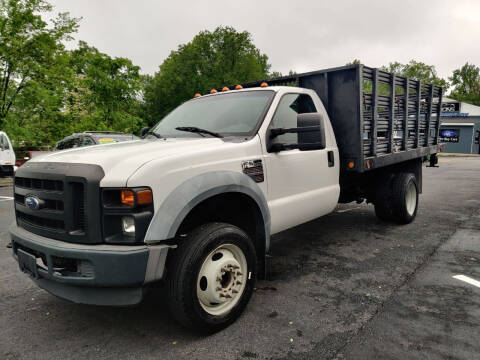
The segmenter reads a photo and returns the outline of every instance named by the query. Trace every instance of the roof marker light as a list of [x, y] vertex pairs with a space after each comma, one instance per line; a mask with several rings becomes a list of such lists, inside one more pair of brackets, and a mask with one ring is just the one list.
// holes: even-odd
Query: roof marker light
[[223, 92], [231, 90], [227, 87], [223, 87], [222, 89], [222, 93]]
[[211, 89], [210, 92], [210, 94], [214, 94], [218, 92], [217, 91], [216, 89]]
[[239, 84], [235, 86], [235, 89], [238, 90], [243, 89], [243, 86]]
[[194, 98], [197, 98], [201, 96], [201, 94], [197, 93], [194, 95]]
[[261, 87], [268, 87], [268, 84], [266, 82], [262, 82], [260, 86]]

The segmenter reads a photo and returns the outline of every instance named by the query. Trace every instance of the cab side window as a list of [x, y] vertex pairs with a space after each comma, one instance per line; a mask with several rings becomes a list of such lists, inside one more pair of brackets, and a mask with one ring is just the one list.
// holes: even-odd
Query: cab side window
[[[298, 127], [297, 122], [297, 114], [317, 112], [317, 110], [310, 96], [306, 94], [287, 94], [282, 97], [271, 122], [270, 128], [294, 128]], [[284, 134], [276, 137], [273, 141], [275, 143], [289, 144], [298, 142], [298, 134], [294, 133], [290, 133], [288, 134]]]

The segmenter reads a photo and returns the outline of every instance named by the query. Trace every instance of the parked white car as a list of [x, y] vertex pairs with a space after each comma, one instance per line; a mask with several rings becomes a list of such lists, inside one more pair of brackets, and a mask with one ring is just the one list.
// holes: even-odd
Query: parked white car
[[0, 131], [0, 177], [11, 176], [14, 174], [14, 167], [16, 159], [12, 144], [8, 136], [5, 132]]

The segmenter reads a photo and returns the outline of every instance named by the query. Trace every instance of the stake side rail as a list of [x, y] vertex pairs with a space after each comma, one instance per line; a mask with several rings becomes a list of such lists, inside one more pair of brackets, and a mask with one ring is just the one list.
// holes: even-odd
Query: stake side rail
[[[295, 86], [314, 90], [322, 101], [329, 115], [335, 134], [341, 157], [342, 171], [362, 172], [416, 158], [430, 155], [438, 152], [438, 142], [441, 106], [443, 91], [441, 87], [359, 64], [346, 66], [263, 80], [241, 84], [243, 88], [258, 87], [265, 81], [270, 86]], [[346, 165], [353, 161], [355, 165], [352, 169]]]

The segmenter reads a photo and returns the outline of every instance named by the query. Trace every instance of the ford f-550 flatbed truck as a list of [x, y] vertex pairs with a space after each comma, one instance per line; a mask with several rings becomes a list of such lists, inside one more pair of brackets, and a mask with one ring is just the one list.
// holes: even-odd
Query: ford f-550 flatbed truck
[[261, 81], [228, 88], [185, 102], [164, 118], [140, 140], [64, 151], [33, 159], [17, 170], [14, 182], [16, 222], [10, 229], [14, 255], [20, 266], [40, 287], [60, 297], [79, 303], [120, 306], [138, 304], [148, 284], [164, 282], [171, 312], [183, 325], [205, 331], [217, 331], [234, 321], [242, 312], [251, 296], [256, 278], [265, 273], [265, 254], [269, 251], [271, 235], [332, 212], [339, 202], [366, 201], [374, 204], [376, 215], [383, 220], [409, 224], [415, 218], [422, 186], [422, 163], [428, 156], [432, 165], [436, 163], [442, 88], [360, 65], [354, 65], [268, 80], [269, 87]]

